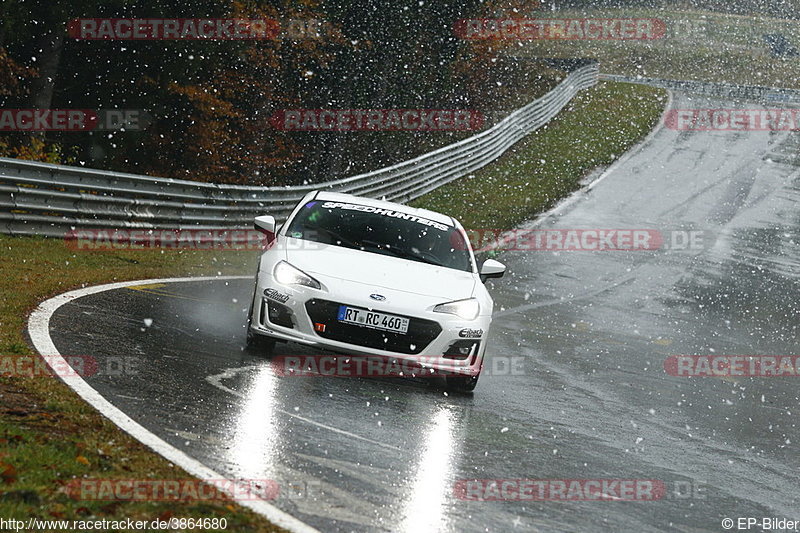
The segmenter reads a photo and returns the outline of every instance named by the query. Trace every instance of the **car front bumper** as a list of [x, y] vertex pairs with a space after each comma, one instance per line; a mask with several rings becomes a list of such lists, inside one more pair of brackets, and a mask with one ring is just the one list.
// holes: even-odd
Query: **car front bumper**
[[[354, 356], [376, 356], [395, 359], [435, 370], [440, 373], [473, 376], [479, 374], [483, 360], [491, 318], [482, 314], [473, 320], [465, 320], [453, 315], [424, 310], [413, 313], [380, 305], [373, 301], [352, 297], [342, 298], [325, 291], [299, 286], [280, 285], [270, 273], [261, 272], [253, 296], [253, 312], [250, 327], [253, 333]], [[409, 330], [405, 335], [361, 326], [344, 324], [337, 320], [335, 311], [340, 304], [410, 318]]]

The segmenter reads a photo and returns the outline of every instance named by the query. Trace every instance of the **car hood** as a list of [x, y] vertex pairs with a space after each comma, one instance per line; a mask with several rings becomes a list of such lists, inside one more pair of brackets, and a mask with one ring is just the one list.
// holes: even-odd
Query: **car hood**
[[352, 282], [371, 288], [380, 288], [441, 299], [445, 301], [467, 298], [473, 295], [477, 281], [476, 276], [472, 273], [384, 255], [317, 243], [290, 238], [286, 238], [285, 243], [286, 260], [290, 263], [323, 282], [330, 279]]

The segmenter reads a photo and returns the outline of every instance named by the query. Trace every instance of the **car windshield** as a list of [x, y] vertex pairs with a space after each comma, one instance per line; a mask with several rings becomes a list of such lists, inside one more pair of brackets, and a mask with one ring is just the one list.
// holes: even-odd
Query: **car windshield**
[[473, 270], [470, 252], [461, 231], [454, 227], [422, 217], [399, 211], [356, 204], [328, 201], [310, 201], [303, 206], [292, 221], [286, 232], [286, 236], [327, 244], [470, 272]]

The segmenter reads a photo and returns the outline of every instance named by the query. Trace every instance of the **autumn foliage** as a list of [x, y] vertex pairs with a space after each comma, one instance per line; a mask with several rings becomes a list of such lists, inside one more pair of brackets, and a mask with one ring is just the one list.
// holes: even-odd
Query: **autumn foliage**
[[[346, 134], [283, 131], [270, 125], [269, 117], [280, 110], [302, 108], [363, 109], [411, 108], [472, 109], [482, 112], [497, 104], [498, 73], [497, 50], [458, 39], [453, 32], [453, 21], [479, 13], [479, 0], [456, 3], [379, 0], [326, 1], [302, 0], [193, 0], [190, 7], [153, 0], [142, 0], [133, 6], [125, 0], [56, 2], [9, 0], [0, 9], [0, 91], [0, 108], [132, 109], [145, 111], [151, 119], [145, 127], [86, 132], [0, 133], [0, 155], [52, 161], [173, 178], [252, 185], [280, 185], [323, 181], [385, 166], [461, 138], [458, 133], [363, 132]], [[71, 21], [80, 18], [224, 18], [277, 21], [282, 34], [267, 40], [80, 40], [66, 34]]]

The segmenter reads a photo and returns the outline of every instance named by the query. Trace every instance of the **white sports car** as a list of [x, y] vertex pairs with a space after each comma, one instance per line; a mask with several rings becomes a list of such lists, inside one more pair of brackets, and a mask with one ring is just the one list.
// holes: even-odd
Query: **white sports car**
[[277, 233], [273, 216], [257, 216], [254, 226], [274, 239], [261, 257], [247, 327], [247, 343], [272, 355], [276, 341], [291, 341], [353, 355], [376, 355], [408, 362], [424, 362], [423, 367], [444, 371], [448, 388], [472, 391], [480, 375], [494, 304], [483, 282], [488, 278], [502, 277], [506, 267], [495, 260], [486, 260], [479, 270], [464, 229], [455, 219], [435, 212], [377, 200], [342, 194], [316, 191], [304, 196]]

